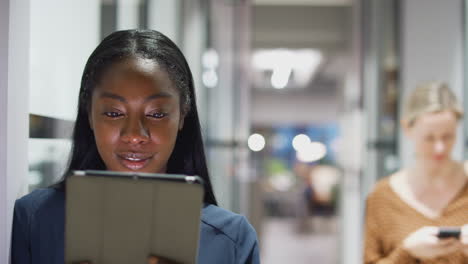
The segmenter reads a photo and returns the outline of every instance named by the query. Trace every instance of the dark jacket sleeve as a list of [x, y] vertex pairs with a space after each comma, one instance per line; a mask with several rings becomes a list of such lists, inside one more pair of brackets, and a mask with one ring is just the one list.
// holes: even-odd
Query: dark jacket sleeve
[[11, 264], [31, 264], [30, 243], [29, 222], [30, 222], [27, 208], [24, 204], [23, 200], [20, 199], [15, 202], [13, 218], [12, 238], [11, 249]]
[[244, 216], [242, 216], [239, 225], [239, 236], [237, 242], [237, 248], [236, 252], [237, 256], [238, 264], [259, 264], [260, 262], [259, 251], [257, 237], [256, 233], [254, 229], [246, 219]]

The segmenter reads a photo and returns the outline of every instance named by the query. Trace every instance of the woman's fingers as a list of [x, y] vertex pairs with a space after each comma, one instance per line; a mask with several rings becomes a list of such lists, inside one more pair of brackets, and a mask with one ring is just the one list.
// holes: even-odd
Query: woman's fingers
[[460, 249], [460, 245], [458, 241], [451, 241], [447, 243], [445, 243], [440, 245], [436, 250], [438, 250], [440, 255], [447, 255], [455, 252], [459, 250]]
[[146, 263], [151, 264], [160, 264], [159, 261], [159, 259], [155, 256], [152, 255], [148, 257], [148, 262]]
[[147, 264], [178, 264], [178, 263], [169, 259], [159, 256], [151, 254], [151, 255], [148, 256], [147, 260]]
[[445, 247], [445, 246], [449, 246], [453, 244], [457, 245], [458, 240], [454, 238], [447, 238], [443, 239], [438, 239], [438, 246]]
[[[147, 264], [178, 264], [177, 262], [170, 260], [166, 258], [151, 254], [151, 255], [148, 256], [147, 260]], [[86, 260], [82, 261], [78, 261], [73, 263], [74, 264], [94, 264], [90, 261]]]

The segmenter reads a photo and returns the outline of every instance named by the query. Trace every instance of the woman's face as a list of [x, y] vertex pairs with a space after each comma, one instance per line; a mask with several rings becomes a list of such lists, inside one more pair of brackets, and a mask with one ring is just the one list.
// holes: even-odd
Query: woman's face
[[443, 112], [429, 113], [425, 114], [416, 119], [413, 125], [406, 129], [407, 134], [414, 143], [417, 158], [422, 160], [429, 164], [437, 165], [445, 162], [451, 159], [451, 152], [456, 139], [457, 119], [455, 115], [452, 111], [441, 111]]
[[154, 61], [140, 58], [131, 58], [115, 64], [106, 71], [93, 92], [91, 110], [89, 120], [94, 133], [98, 151], [106, 166], [107, 170], [120, 171], [131, 171], [155, 173], [165, 173], [168, 160], [174, 148], [178, 132], [183, 127], [183, 117], [180, 111], [180, 105], [179, 94], [166, 71]]

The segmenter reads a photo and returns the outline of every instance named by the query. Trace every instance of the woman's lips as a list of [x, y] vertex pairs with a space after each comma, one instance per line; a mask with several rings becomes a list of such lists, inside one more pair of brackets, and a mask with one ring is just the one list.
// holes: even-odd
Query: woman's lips
[[117, 154], [117, 156], [121, 164], [125, 167], [131, 170], [139, 170], [145, 167], [149, 162], [153, 155], [149, 154], [128, 152], [129, 153], [121, 153]]

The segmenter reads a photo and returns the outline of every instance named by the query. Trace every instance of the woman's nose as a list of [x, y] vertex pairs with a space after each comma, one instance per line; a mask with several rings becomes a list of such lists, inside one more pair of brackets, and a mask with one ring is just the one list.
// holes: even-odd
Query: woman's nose
[[445, 151], [445, 147], [446, 147], [444, 142], [440, 141], [437, 141], [434, 146], [434, 151], [437, 153], [443, 153]]
[[149, 139], [149, 132], [142, 121], [137, 119], [135, 120], [128, 120], [125, 125], [125, 126], [122, 130], [121, 136], [121, 140], [126, 143], [131, 144], [139, 144], [146, 143]]

